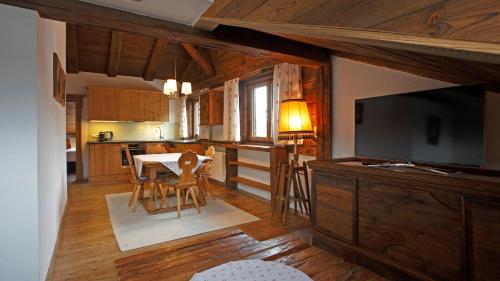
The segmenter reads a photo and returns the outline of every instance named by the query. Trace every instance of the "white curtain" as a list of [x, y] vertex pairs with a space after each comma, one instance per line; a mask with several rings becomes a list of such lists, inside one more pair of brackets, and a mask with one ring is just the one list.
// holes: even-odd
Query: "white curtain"
[[301, 66], [287, 63], [275, 65], [273, 79], [273, 120], [275, 120], [272, 124], [272, 135], [274, 144], [286, 144], [286, 141], [278, 141], [279, 129], [279, 110], [281, 101], [289, 99], [299, 99], [303, 98], [302, 85]]
[[223, 139], [227, 141], [240, 141], [240, 124], [239, 101], [239, 78], [236, 78], [225, 82], [224, 87], [224, 96], [223, 129]]
[[179, 103], [178, 105], [178, 109], [179, 109], [178, 113], [179, 119], [179, 138], [187, 138], [188, 136], [188, 125], [187, 114], [186, 103], [186, 99], [185, 97], [177, 99]]

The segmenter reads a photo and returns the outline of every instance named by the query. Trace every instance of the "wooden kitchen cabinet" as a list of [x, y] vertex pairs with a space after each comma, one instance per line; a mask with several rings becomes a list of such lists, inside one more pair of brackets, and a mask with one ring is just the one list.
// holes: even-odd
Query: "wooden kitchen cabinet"
[[209, 97], [208, 93], [207, 93], [200, 95], [200, 125], [209, 125]]
[[157, 92], [117, 89], [90, 87], [88, 93], [88, 110], [89, 120], [120, 121], [146, 121], [167, 122], [169, 110], [168, 97], [161, 93]]
[[89, 148], [89, 182], [92, 183], [102, 182], [125, 179], [128, 179], [129, 173], [128, 167], [122, 167], [121, 162], [121, 144], [90, 144]]
[[200, 95], [200, 125], [219, 125], [223, 124], [224, 99], [223, 91], [208, 91], [210, 92]]

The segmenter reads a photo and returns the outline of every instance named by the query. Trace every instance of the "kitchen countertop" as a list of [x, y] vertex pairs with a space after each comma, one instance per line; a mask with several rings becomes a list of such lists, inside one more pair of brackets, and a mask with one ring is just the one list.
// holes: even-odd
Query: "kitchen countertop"
[[100, 141], [89, 141], [86, 143], [91, 144], [111, 144], [116, 143], [114, 144], [127, 143], [164, 143], [185, 144], [191, 144], [200, 143], [200, 141], [195, 139], [191, 139], [187, 140], [120, 140]]

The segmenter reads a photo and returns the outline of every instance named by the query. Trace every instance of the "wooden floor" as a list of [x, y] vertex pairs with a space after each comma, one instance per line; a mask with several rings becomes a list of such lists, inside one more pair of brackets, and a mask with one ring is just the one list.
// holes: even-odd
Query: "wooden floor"
[[[68, 201], [61, 228], [61, 235], [52, 270], [48, 280], [118, 280], [118, 272], [114, 266], [114, 260], [131, 255], [165, 247], [171, 247], [199, 240], [202, 235], [159, 244], [135, 250], [124, 252], [120, 252], [112, 230], [105, 199], [105, 194], [130, 192], [133, 187], [129, 184], [107, 184], [103, 185], [79, 184], [70, 184], [68, 190]], [[212, 184], [211, 188], [216, 196], [233, 205], [262, 219], [258, 221], [237, 226], [231, 229], [240, 229], [255, 239], [260, 241], [265, 240], [288, 233], [293, 233], [306, 241], [308, 237], [308, 222], [303, 218], [290, 215], [287, 226], [283, 227], [279, 221], [270, 221], [270, 205], [238, 192], [230, 192], [221, 186]], [[217, 234], [216, 232], [209, 235]]]
[[295, 267], [317, 281], [347, 280], [380, 281], [384, 279], [375, 274], [316, 247], [312, 247], [304, 241], [291, 234], [282, 235], [262, 242], [256, 240], [240, 230], [232, 230], [214, 234], [206, 235], [195, 241], [172, 247], [167, 246], [147, 252], [119, 259], [114, 263], [119, 272], [119, 276], [121, 281], [184, 280], [189, 280], [193, 274], [230, 261], [245, 259], [260, 259], [268, 261], [275, 261]]

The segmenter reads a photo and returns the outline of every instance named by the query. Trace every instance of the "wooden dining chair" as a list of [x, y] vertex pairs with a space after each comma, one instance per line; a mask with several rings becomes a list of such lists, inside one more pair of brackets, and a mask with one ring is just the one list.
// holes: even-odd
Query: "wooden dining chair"
[[[133, 212], [135, 211], [137, 202], [139, 199], [144, 197], [144, 189], [145, 183], [151, 183], [150, 179], [146, 177], [142, 177], [138, 175], [132, 158], [129, 150], [127, 145], [125, 150], [129, 166], [130, 174], [130, 182], [135, 185], [131, 197], [129, 201], [129, 207], [131, 207]], [[160, 194], [156, 194], [161, 200], [161, 207], [168, 207], [167, 195], [168, 197], [168, 190], [169, 190], [165, 184], [173, 173], [169, 174], [159, 174], [154, 184], [158, 184]], [[150, 196], [154, 196], [154, 194], [150, 194]], [[153, 193], [152, 189], [150, 192]]]
[[153, 144], [148, 144], [147, 146], [146, 153], [149, 154], [158, 154], [169, 153], [168, 149], [165, 144], [161, 143], [157, 143]]
[[[200, 201], [205, 202], [206, 202], [206, 198], [208, 197], [209, 177], [211, 176], [212, 166], [211, 166], [213, 158], [214, 158], [215, 154], [215, 150], [214, 146], [209, 146], [205, 152], [205, 156], [209, 157], [211, 160], [205, 162], [199, 169], [197, 173], [198, 173], [198, 185], [200, 197]], [[215, 201], [215, 197], [212, 192], [212, 197]]]
[[127, 159], [130, 172], [130, 182], [135, 185], [134, 186], [132, 194], [128, 206], [132, 208], [133, 211], [135, 211], [137, 201], [138, 201], [139, 197], [143, 197], [144, 191], [144, 185], [147, 181], [147, 177], [140, 177], [137, 173], [134, 163], [127, 145], [125, 149]]
[[191, 151], [187, 151], [182, 153], [181, 157], [179, 158], [178, 163], [181, 173], [178, 178], [172, 178], [166, 182], [167, 188], [172, 187], [176, 190], [177, 206], [177, 214], [178, 218], [180, 218], [182, 194], [181, 193], [185, 191], [186, 193], [186, 199], [190, 196], [199, 214], [201, 212], [196, 195], [193, 189], [198, 186], [197, 179], [192, 171], [196, 166], [198, 162], [197, 154]]

